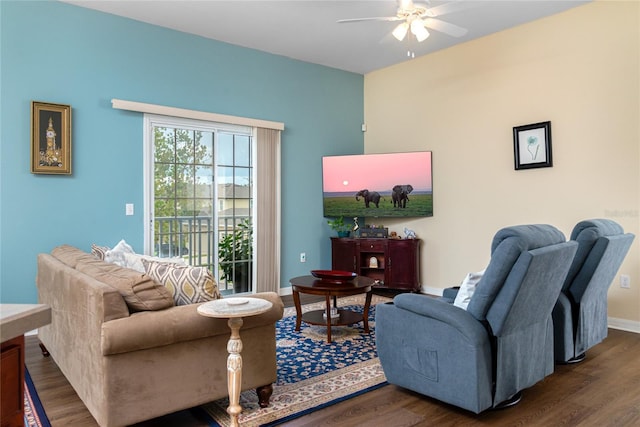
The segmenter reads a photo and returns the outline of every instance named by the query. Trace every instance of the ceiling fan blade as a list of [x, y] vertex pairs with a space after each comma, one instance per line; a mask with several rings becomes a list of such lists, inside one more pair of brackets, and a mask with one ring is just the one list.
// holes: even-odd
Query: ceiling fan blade
[[477, 7], [481, 5], [481, 2], [473, 1], [465, 1], [455, 0], [448, 3], [443, 4], [434, 7], [428, 8], [427, 12], [427, 16], [432, 17], [436, 17], [455, 12], [469, 9]]
[[374, 17], [362, 18], [342, 19], [337, 21], [337, 23], [350, 23], [354, 22], [371, 21], [397, 21], [403, 19], [396, 16], [392, 16], [394, 17]]
[[464, 28], [441, 20], [432, 18], [425, 18], [424, 20], [425, 26], [436, 31], [455, 37], [461, 37], [467, 34], [468, 30]]

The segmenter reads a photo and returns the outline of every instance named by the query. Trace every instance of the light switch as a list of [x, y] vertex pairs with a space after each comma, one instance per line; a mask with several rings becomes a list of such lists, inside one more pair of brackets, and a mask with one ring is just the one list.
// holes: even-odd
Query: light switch
[[127, 216], [131, 216], [134, 215], [134, 204], [128, 203], [125, 207], [125, 211]]

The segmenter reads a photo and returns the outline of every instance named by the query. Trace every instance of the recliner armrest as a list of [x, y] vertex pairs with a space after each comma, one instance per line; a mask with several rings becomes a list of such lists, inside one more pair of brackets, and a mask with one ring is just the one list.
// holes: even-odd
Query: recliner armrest
[[459, 290], [460, 290], [460, 286], [456, 286], [456, 287], [445, 288], [443, 291], [442, 300], [443, 300], [449, 303], [453, 303], [454, 302]]
[[394, 304], [399, 308], [410, 311], [416, 314], [446, 323], [457, 330], [474, 345], [481, 345], [484, 340], [486, 340], [488, 333], [481, 323], [465, 310], [441, 300], [435, 299], [424, 295], [408, 294], [402, 294], [394, 297]]

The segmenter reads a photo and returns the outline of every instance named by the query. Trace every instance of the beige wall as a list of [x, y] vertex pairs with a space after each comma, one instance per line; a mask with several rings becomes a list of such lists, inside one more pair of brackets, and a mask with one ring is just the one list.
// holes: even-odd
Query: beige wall
[[[482, 270], [489, 261], [491, 238], [500, 227], [523, 223], [551, 223], [568, 235], [579, 220], [591, 218], [611, 218], [638, 236], [619, 273], [631, 275], [631, 289], [621, 289], [617, 277], [609, 292], [609, 317], [640, 332], [639, 210], [640, 206], [640, 84], [640, 8], [638, 2], [603, 2], [597, 1], [562, 13], [365, 75], [365, 153], [433, 150], [434, 217], [407, 221], [387, 220], [384, 224], [399, 232], [406, 225], [424, 239], [421, 278], [422, 287], [431, 291], [460, 283], [467, 272]], [[548, 120], [552, 122], [553, 168], [514, 171], [512, 127]]]

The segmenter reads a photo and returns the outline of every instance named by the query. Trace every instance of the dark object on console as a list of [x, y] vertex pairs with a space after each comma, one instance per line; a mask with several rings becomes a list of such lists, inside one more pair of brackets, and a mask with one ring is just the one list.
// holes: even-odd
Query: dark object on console
[[388, 236], [388, 228], [384, 227], [385, 228], [375, 228], [365, 227], [360, 229], [360, 237], [363, 238], [387, 238]]
[[607, 292], [631, 245], [634, 238], [633, 234], [625, 233], [619, 223], [606, 219], [593, 219], [580, 222], [572, 229], [571, 240], [578, 242], [578, 249], [553, 312], [555, 343], [555, 360], [560, 363], [574, 363], [584, 359], [586, 351], [606, 338], [608, 332], [607, 321]]
[[550, 225], [521, 225], [501, 229], [492, 241], [491, 260], [470, 301], [466, 311], [443, 300], [415, 294], [402, 294], [395, 297], [393, 303], [381, 304], [376, 307], [376, 338], [378, 354], [388, 382], [477, 413], [493, 407], [502, 407], [504, 403], [552, 373], [554, 369], [552, 310], [578, 245], [574, 242], [567, 242], [562, 232]]

